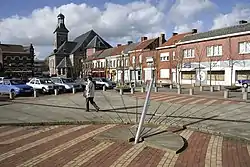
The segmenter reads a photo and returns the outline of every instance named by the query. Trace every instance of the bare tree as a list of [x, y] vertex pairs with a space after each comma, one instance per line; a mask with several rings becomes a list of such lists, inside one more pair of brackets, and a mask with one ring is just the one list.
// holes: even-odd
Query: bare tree
[[184, 58], [182, 46], [179, 46], [176, 48], [174, 61], [172, 63], [172, 67], [170, 68], [174, 67], [172, 68], [176, 68], [176, 84], [179, 85], [180, 85], [181, 76], [181, 72], [183, 65]]
[[195, 55], [194, 60], [196, 62], [198, 62], [199, 80], [199, 84], [201, 87], [201, 81], [202, 83], [201, 78], [201, 62], [205, 60], [204, 58], [206, 57], [206, 49], [205, 44], [197, 43], [196, 45], [195, 43], [194, 57]]
[[[231, 76], [230, 81], [230, 85], [233, 86], [233, 76], [234, 66], [237, 64], [245, 66], [245, 58], [244, 54], [239, 54], [240, 49], [234, 49], [232, 48], [233, 44], [232, 46], [232, 41], [231, 37], [228, 37], [226, 40], [226, 44], [227, 48], [224, 49], [224, 53], [226, 58], [227, 58], [228, 62], [228, 66], [230, 67], [230, 72]], [[247, 41], [247, 37], [248, 38], [247, 36], [245, 40]], [[238, 46], [239, 48], [239, 45]]]

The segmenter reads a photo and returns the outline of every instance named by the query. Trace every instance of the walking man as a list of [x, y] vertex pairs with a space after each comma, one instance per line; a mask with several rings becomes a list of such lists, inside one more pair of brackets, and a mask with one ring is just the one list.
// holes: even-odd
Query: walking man
[[92, 77], [88, 76], [87, 83], [85, 91], [86, 95], [85, 93], [86, 101], [86, 111], [89, 112], [89, 102], [94, 106], [97, 112], [100, 110], [98, 109], [100, 109], [94, 101], [94, 97], [95, 87], [94, 83], [92, 81]]

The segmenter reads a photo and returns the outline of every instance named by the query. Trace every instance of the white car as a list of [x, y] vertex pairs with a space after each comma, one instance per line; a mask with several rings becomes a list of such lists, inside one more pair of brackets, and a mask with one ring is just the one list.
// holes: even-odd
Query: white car
[[33, 89], [42, 91], [42, 93], [50, 93], [54, 91], [54, 89], [58, 89], [60, 91], [62, 88], [63, 90], [63, 87], [59, 87], [54, 83], [53, 82], [51, 79], [47, 78], [33, 78], [27, 83], [26, 84], [28, 85], [32, 87], [33, 87]]
[[82, 85], [75, 82], [70, 78], [54, 77], [52, 77], [51, 80], [57, 85], [64, 86], [66, 92], [67, 91], [72, 91], [74, 87], [76, 90], [80, 90], [82, 89]]

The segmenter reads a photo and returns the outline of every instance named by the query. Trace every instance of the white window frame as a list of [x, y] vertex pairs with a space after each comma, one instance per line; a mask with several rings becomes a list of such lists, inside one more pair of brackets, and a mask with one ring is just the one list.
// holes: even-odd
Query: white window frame
[[136, 57], [134, 56], [132, 56], [132, 63], [135, 64], [136, 62]]
[[174, 51], [173, 50], [172, 55], [173, 60], [177, 59], [176, 58], [176, 52]]
[[237, 50], [239, 50], [239, 54], [250, 54], [250, 41], [246, 41], [242, 42], [239, 42], [239, 46], [238, 44], [239, 49]]
[[139, 55], [139, 63], [142, 63], [142, 55]]
[[161, 53], [160, 56], [160, 61], [162, 62], [171, 60], [170, 59], [170, 53], [168, 52], [164, 52], [166, 53]]
[[214, 45], [210, 46], [207, 46], [206, 50], [207, 52], [207, 57], [209, 57], [222, 56], [223, 52], [223, 50], [222, 45]]
[[193, 48], [188, 48], [190, 49], [184, 49], [183, 52], [183, 57], [186, 58], [194, 58], [195, 57], [195, 53], [193, 52], [195, 52]]

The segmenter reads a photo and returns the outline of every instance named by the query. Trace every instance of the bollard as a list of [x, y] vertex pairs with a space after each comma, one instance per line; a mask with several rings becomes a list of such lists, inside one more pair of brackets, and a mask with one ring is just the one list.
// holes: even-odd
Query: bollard
[[76, 93], [76, 89], [74, 87], [72, 90], [73, 95], [74, 94]]
[[243, 92], [243, 100], [248, 100], [248, 92]]
[[141, 93], [144, 93], [145, 91], [145, 87], [141, 87]]
[[123, 89], [120, 89], [120, 95], [123, 95]]
[[194, 90], [195, 89], [191, 88], [189, 90], [189, 95], [194, 95]]
[[246, 88], [242, 87], [242, 93], [246, 92]]
[[13, 100], [15, 98], [15, 94], [12, 90], [10, 93], [9, 91], [9, 96], [10, 100]]
[[34, 89], [34, 92], [33, 95], [35, 99], [37, 96], [37, 91], [38, 90]]
[[195, 83], [194, 84], [193, 82], [192, 87], [195, 87]]
[[104, 85], [103, 87], [103, 91], [106, 91], [106, 86]]
[[247, 92], [250, 92], [250, 87], [248, 85]]
[[218, 85], [217, 88], [218, 91], [221, 91], [221, 85]]
[[200, 86], [200, 91], [203, 91], [203, 86]]
[[54, 95], [57, 96], [58, 94], [58, 89], [54, 89]]
[[135, 89], [131, 87], [131, 94], [134, 94], [135, 90]]
[[173, 89], [173, 84], [170, 84], [169, 87], [171, 89]]
[[181, 88], [180, 86], [177, 90], [177, 93], [180, 94], [181, 94]]
[[158, 92], [158, 87], [155, 87], [155, 92]]
[[224, 98], [229, 98], [229, 90], [225, 90], [224, 93]]
[[210, 86], [210, 92], [214, 92], [214, 87], [212, 86]]

